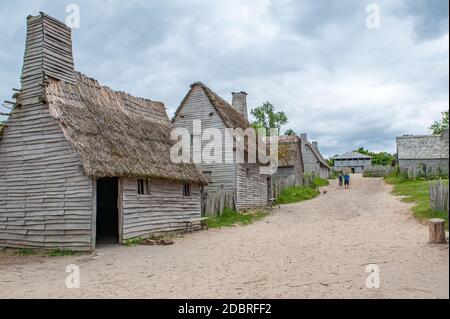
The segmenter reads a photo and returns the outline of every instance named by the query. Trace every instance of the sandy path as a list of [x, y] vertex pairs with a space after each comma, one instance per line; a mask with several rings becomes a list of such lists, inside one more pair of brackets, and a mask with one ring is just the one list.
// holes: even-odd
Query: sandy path
[[[177, 239], [173, 246], [101, 247], [96, 256], [48, 257], [31, 256], [18, 258], [11, 252], [0, 252], [0, 297], [62, 297], [66, 298], [77, 297], [212, 298], [216, 297], [261, 298], [449, 298], [449, 256], [448, 245], [428, 245], [428, 229], [412, 217], [409, 204], [402, 203], [389, 193], [391, 188], [380, 179], [364, 179], [356, 174], [352, 179], [352, 188], [348, 190], [338, 189], [334, 181], [328, 188], [328, 193], [306, 202], [283, 206], [281, 210], [275, 209], [272, 215], [249, 226], [196, 232]], [[65, 267], [69, 264], [79, 264], [81, 275], [81, 289], [67, 289], [65, 285]], [[369, 289], [365, 287], [366, 264], [376, 263], [380, 269], [381, 289]]]

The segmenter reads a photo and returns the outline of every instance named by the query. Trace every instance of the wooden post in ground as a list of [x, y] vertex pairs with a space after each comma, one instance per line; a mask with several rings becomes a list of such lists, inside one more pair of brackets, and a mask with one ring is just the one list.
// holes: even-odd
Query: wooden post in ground
[[445, 225], [444, 227], [445, 221], [442, 219], [435, 218], [437, 219], [430, 219], [429, 222], [429, 241], [430, 243], [441, 244], [446, 243], [445, 232]]

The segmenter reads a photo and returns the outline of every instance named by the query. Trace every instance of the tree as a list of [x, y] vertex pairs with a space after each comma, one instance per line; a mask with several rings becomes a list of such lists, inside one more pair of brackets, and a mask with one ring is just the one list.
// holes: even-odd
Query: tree
[[441, 120], [439, 121], [435, 121], [429, 128], [430, 131], [434, 134], [442, 134], [444, 130], [449, 129], [449, 112], [448, 110], [446, 111], [441, 112], [442, 116]]
[[289, 136], [297, 136], [297, 134], [294, 130], [290, 129], [289, 129], [285, 131], [284, 135]]
[[378, 153], [372, 152], [362, 147], [360, 147], [356, 152], [370, 156], [372, 160], [372, 164], [375, 165], [391, 166], [395, 162], [395, 158], [392, 154], [385, 152], [380, 152]]
[[269, 134], [269, 128], [276, 128], [279, 134], [282, 125], [288, 124], [288, 119], [286, 115], [283, 111], [275, 112], [274, 106], [269, 102], [265, 102], [262, 106], [251, 109], [251, 115], [256, 119], [252, 122], [252, 126], [257, 129], [261, 128], [265, 128]]
[[330, 167], [334, 167], [335, 156], [336, 157], [340, 155], [338, 154], [336, 154], [331, 157], [332, 158], [327, 159], [327, 163]]

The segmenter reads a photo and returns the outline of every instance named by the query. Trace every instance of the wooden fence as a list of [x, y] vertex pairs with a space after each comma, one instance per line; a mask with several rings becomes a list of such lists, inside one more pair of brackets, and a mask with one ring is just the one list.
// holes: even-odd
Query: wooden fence
[[363, 172], [363, 176], [366, 177], [383, 177], [393, 172], [394, 171], [394, 167], [391, 166], [375, 165], [371, 167], [364, 168]]
[[445, 212], [449, 213], [449, 186], [445, 184], [442, 180], [438, 180], [440, 181], [431, 182], [429, 185], [430, 202], [430, 206], [433, 211]]
[[419, 177], [433, 177], [437, 176], [448, 175], [448, 171], [445, 167], [437, 166], [433, 166], [431, 165], [427, 166], [424, 164], [417, 164], [419, 165], [414, 165], [406, 167], [401, 168], [401, 172], [405, 175], [410, 179], [413, 179]]
[[207, 193], [203, 196], [202, 207], [202, 215], [206, 216], [215, 217], [220, 216], [225, 208], [230, 208], [228, 209], [236, 210], [236, 194], [235, 190], [222, 189], [218, 191], [213, 193]]
[[296, 185], [296, 176], [294, 175], [289, 175], [291, 176], [286, 176], [275, 179], [277, 180], [272, 181], [272, 196], [273, 198], [277, 198], [283, 191], [285, 189]]

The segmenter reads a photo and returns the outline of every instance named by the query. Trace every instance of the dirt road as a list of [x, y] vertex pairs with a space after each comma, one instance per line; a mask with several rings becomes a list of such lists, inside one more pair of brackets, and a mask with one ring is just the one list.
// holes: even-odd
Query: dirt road
[[[390, 194], [391, 188], [380, 179], [364, 179], [358, 175], [353, 175], [351, 190], [337, 189], [335, 181], [327, 188], [328, 192], [312, 200], [275, 209], [272, 215], [251, 225], [197, 232], [178, 238], [173, 246], [102, 247], [93, 255], [58, 257], [29, 256], [20, 258], [10, 251], [0, 253], [0, 298], [31, 297], [86, 297], [201, 298], [227, 297], [248, 298], [449, 298], [449, 245], [431, 245], [427, 243], [429, 229], [412, 218], [409, 205]], [[80, 268], [81, 288], [68, 290], [65, 285], [67, 264], [77, 264]], [[375, 264], [379, 267], [380, 289], [366, 289], [366, 264]]]

